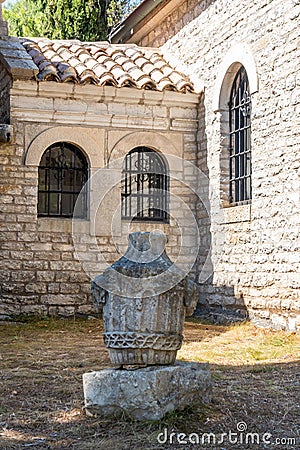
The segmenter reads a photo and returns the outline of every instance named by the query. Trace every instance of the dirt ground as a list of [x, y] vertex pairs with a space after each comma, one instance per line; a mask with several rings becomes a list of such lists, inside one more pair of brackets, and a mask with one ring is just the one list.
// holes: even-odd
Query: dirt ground
[[178, 359], [210, 362], [213, 381], [213, 399], [209, 405], [199, 405], [180, 412], [173, 412], [160, 421], [133, 421], [124, 416], [120, 418], [87, 417], [83, 409], [82, 373], [111, 366], [101, 336], [103, 326], [101, 320], [93, 318], [89, 320], [43, 320], [25, 323], [0, 323], [0, 449], [104, 449], [121, 450], [176, 449], [255, 449], [300, 449], [300, 376], [299, 371], [300, 349], [300, 334], [259, 330], [248, 324], [233, 327], [208, 325], [190, 321], [186, 322], [184, 345], [178, 354]]

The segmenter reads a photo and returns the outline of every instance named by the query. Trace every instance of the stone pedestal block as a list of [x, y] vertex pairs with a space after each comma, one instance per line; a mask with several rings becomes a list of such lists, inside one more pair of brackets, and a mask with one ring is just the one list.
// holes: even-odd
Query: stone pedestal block
[[209, 367], [207, 363], [185, 362], [177, 362], [171, 366], [152, 366], [135, 370], [105, 369], [100, 371], [83, 374], [83, 383], [86, 413], [94, 415], [98, 414], [103, 416], [118, 415], [124, 412], [137, 420], [159, 420], [168, 412], [186, 407], [193, 404], [209, 402], [211, 397], [211, 377]]

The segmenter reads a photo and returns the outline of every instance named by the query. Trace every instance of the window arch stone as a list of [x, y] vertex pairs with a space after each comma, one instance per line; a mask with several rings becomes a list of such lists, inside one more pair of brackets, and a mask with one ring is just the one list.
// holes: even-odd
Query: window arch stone
[[227, 108], [228, 99], [230, 94], [231, 87], [235, 76], [238, 70], [243, 65], [247, 73], [249, 83], [250, 93], [251, 95], [258, 91], [259, 88], [257, 70], [255, 61], [250, 48], [247, 44], [241, 43], [232, 47], [225, 56], [218, 70], [218, 74], [216, 79], [212, 103], [212, 108], [214, 112], [222, 111]]
[[91, 168], [99, 168], [104, 166], [104, 151], [100, 151], [104, 146], [104, 130], [94, 129], [95, 128], [73, 127], [57, 126], [44, 130], [32, 139], [25, 154], [25, 165], [38, 167], [43, 154], [46, 149], [56, 142], [67, 142], [79, 147], [85, 154]]
[[[173, 133], [161, 133], [150, 131], [135, 131], [130, 133], [126, 132], [121, 135], [117, 134], [115, 138], [111, 140], [113, 141], [109, 147], [110, 153], [109, 151], [108, 166], [111, 168], [117, 168], [122, 172], [123, 165], [123, 161], [127, 154], [134, 148], [142, 146], [143, 147], [148, 147], [164, 155], [164, 157], [168, 163], [170, 172], [171, 170], [179, 171], [183, 170], [182, 160], [183, 156], [183, 138], [181, 133], [171, 132]], [[109, 137], [109, 142], [110, 144], [110, 135]]]

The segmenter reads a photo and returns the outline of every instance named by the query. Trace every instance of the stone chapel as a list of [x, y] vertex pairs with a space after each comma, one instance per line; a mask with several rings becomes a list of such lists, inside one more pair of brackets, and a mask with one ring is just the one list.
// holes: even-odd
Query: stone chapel
[[90, 295], [90, 281], [124, 253], [129, 232], [162, 230], [168, 237], [167, 254], [185, 273], [189, 272], [200, 287], [197, 314], [218, 322], [250, 319], [259, 326], [298, 331], [300, 325], [300, 0], [145, 0], [110, 33], [107, 42], [56, 41], [43, 38], [18, 38], [9, 36], [6, 23], [1, 18], [0, 29], [0, 228], [0, 317], [4, 318], [19, 314], [33, 314], [71, 316], [94, 313]]

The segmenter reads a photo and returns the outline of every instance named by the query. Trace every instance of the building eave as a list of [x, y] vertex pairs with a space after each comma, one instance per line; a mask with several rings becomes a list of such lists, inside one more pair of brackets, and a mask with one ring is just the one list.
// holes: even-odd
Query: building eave
[[109, 38], [112, 43], [138, 43], [142, 37], [152, 31], [156, 27], [157, 23], [161, 21], [183, 2], [183, 0], [144, 0], [138, 7], [134, 9], [132, 13], [117, 26], [110, 34]]

